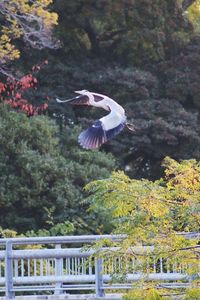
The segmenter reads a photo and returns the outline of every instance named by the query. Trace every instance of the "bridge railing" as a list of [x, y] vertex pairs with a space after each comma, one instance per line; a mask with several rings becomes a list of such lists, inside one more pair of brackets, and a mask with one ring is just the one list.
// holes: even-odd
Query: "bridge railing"
[[[144, 278], [147, 280], [157, 280], [166, 282], [170, 282], [182, 287], [181, 283], [176, 282], [181, 280], [188, 281], [189, 277], [185, 271], [187, 266], [176, 261], [172, 264], [169, 260], [154, 257], [152, 252], [152, 258], [150, 262], [144, 265], [135, 257], [129, 257], [126, 264], [126, 280], [122, 284], [120, 280], [113, 282], [112, 274], [120, 274], [124, 265], [122, 262], [122, 257], [114, 255], [106, 258], [99, 256], [94, 256], [95, 250], [81, 247], [73, 248], [69, 248], [69, 245], [84, 245], [98, 240], [104, 238], [108, 238], [114, 240], [119, 240], [124, 236], [114, 235], [103, 235], [101, 236], [78, 236], [31, 238], [22, 238], [0, 239], [0, 245], [2, 249], [0, 252], [0, 291], [6, 294], [6, 299], [14, 299], [15, 295], [20, 293], [38, 291], [51, 291], [56, 294], [61, 294], [67, 291], [94, 290], [98, 297], [103, 297], [105, 289], [110, 289], [129, 288], [133, 282]], [[153, 251], [153, 247], [142, 247], [142, 249], [135, 249], [136, 251]], [[109, 251], [115, 252], [119, 249], [115, 248], [109, 248]], [[32, 249], [27, 249], [27, 246], [32, 246]], [[43, 248], [37, 248], [42, 244]], [[184, 283], [185, 287], [188, 282]], [[44, 245], [49, 246], [44, 248]]]

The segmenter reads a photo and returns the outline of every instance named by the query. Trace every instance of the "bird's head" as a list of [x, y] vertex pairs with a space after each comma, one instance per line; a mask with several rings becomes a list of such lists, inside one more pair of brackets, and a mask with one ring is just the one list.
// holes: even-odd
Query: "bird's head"
[[81, 90], [80, 91], [76, 91], [74, 92], [82, 95], [84, 95], [90, 92], [87, 90]]

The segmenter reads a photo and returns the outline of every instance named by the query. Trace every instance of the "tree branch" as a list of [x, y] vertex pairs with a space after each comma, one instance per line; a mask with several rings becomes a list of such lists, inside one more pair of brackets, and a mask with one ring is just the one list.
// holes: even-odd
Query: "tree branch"
[[200, 245], [195, 245], [197, 246], [190, 246], [182, 248], [176, 249], [173, 251], [179, 251], [186, 250], [190, 250], [200, 248]]
[[100, 42], [103, 41], [108, 41], [112, 39], [115, 39], [115, 37], [126, 32], [127, 32], [127, 28], [122, 28], [120, 29], [119, 29], [115, 31], [109, 31], [105, 32], [102, 34], [101, 34], [97, 37]]
[[92, 52], [98, 53], [99, 49], [99, 43], [97, 39], [97, 35], [95, 29], [92, 25], [90, 21], [86, 18], [85, 17], [85, 21], [83, 27], [88, 36], [89, 39], [91, 44], [91, 48]]
[[[9, 4], [9, 0], [4, 0], [0, 5], [1, 14], [4, 15], [11, 24], [14, 20], [19, 31], [18, 36], [23, 36], [24, 41], [30, 44], [34, 48], [42, 49], [46, 47], [56, 49], [60, 46], [60, 42], [56, 40], [53, 36], [53, 24], [50, 23], [49, 25], [45, 24], [45, 20], [41, 14], [41, 16], [37, 14], [33, 11], [33, 13], [22, 12], [21, 14], [19, 13], [20, 5], [13, 9], [13, 4]], [[12, 35], [12, 31], [8, 34]]]
[[188, 9], [196, 0], [183, 0], [182, 5], [182, 7], [184, 11]]

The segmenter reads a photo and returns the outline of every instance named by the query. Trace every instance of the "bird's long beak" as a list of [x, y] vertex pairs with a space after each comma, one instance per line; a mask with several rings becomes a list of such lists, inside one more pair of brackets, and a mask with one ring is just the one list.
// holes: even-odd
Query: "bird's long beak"
[[74, 91], [75, 93], [82, 94], [82, 93], [81, 89], [80, 91]]

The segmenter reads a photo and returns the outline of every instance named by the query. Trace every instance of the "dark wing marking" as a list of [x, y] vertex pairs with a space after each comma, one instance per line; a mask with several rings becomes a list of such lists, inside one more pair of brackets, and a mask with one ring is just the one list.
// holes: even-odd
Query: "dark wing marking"
[[83, 148], [88, 149], [96, 149], [100, 147], [101, 145], [107, 141], [106, 134], [102, 126], [102, 122], [98, 120], [89, 128], [81, 133], [78, 138], [79, 143]]
[[102, 96], [93, 94], [94, 98], [94, 101], [97, 102], [98, 102], [104, 99], [104, 97]]
[[88, 96], [84, 95], [79, 95], [81, 96], [76, 96], [73, 100], [72, 98], [71, 104], [76, 105], [92, 105], [89, 103], [89, 99]]
[[69, 103], [73, 105], [92, 105], [89, 103], [89, 99], [88, 96], [84, 95], [80, 95], [78, 96], [77, 96], [73, 98], [65, 100], [62, 100], [57, 98], [56, 101], [59, 103]]

